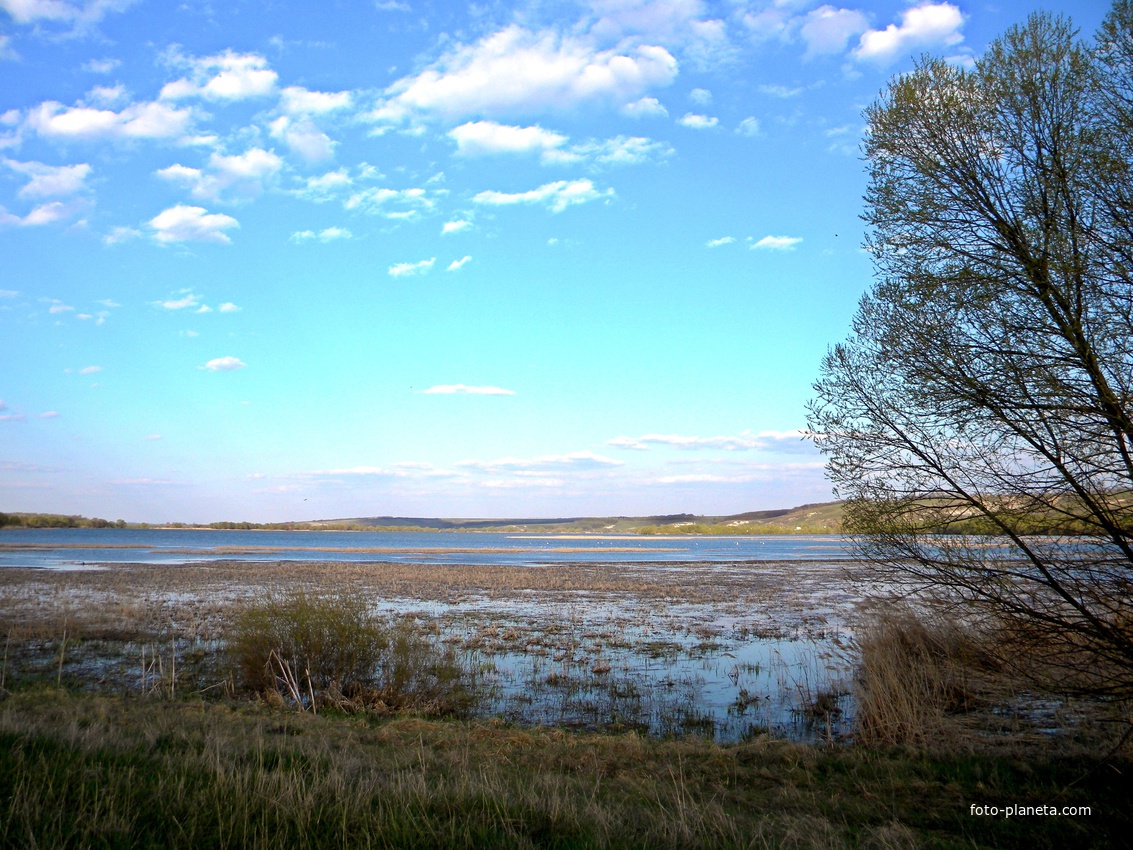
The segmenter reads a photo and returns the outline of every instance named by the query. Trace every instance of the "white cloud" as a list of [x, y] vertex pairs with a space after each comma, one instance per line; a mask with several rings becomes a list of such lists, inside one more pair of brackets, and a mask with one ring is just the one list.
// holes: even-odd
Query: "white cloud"
[[144, 437], [144, 439], [149, 440], [158, 440], [162, 439], [162, 434], [149, 434]]
[[185, 67], [190, 71], [190, 76], [164, 85], [160, 95], [162, 100], [174, 100], [191, 97], [198, 97], [213, 101], [233, 101], [269, 95], [274, 92], [278, 75], [270, 69], [265, 58], [256, 54], [238, 54], [229, 50], [213, 56], [197, 58], [185, 57], [177, 53], [170, 54], [170, 64]]
[[558, 470], [571, 470], [578, 471], [613, 468], [623, 466], [623, 462], [585, 450], [559, 455], [545, 455], [532, 458], [524, 458], [506, 457], [491, 461], [481, 461], [469, 460], [458, 462], [457, 466], [488, 471], [508, 471], [520, 474], [529, 471]]
[[763, 84], [757, 87], [760, 92], [766, 95], [782, 99], [788, 99], [797, 96], [803, 92], [805, 88], [799, 87], [791, 87], [775, 84]]
[[49, 309], [49, 314], [55, 315], [67, 312], [72, 312], [76, 309], [74, 307], [60, 302], [55, 302]]
[[469, 262], [472, 258], [469, 254], [460, 259], [452, 261], [447, 267], [446, 271], [456, 271], [460, 269]]
[[17, 297], [20, 293], [16, 290], [0, 289], [0, 298], [13, 298]]
[[626, 104], [621, 108], [621, 112], [626, 116], [635, 118], [656, 117], [668, 117], [668, 110], [663, 106], [657, 98], [651, 97], [643, 97], [635, 101]]
[[712, 92], [706, 89], [700, 88], [693, 88], [689, 95], [690, 100], [699, 105], [706, 106], [710, 104], [713, 99]]
[[349, 210], [356, 210], [393, 219], [404, 219], [413, 218], [422, 211], [430, 210], [436, 205], [423, 188], [413, 188], [398, 190], [383, 187], [363, 190], [352, 195], [344, 202], [344, 207]]
[[755, 249], [764, 250], [781, 250], [779, 251], [794, 250], [795, 246], [804, 240], [800, 237], [776, 236], [768, 235], [755, 242], [751, 247], [754, 251]]
[[231, 356], [224, 356], [209, 361], [199, 368], [215, 372], [234, 371], [245, 367], [247, 364], [235, 357]]
[[317, 233], [311, 230], [300, 231], [292, 234], [291, 241], [298, 243], [315, 240], [325, 243], [342, 240], [348, 240], [353, 238], [352, 232], [348, 229], [336, 227], [328, 227]]
[[724, 236], [710, 241], [706, 243], [706, 247], [713, 248], [733, 243], [736, 241], [734, 237], [730, 236]]
[[294, 194], [298, 197], [318, 203], [323, 203], [334, 199], [351, 188], [354, 184], [354, 179], [350, 177], [345, 168], [330, 172], [317, 176], [305, 178], [303, 188], [295, 190]]
[[194, 293], [190, 290], [181, 290], [176, 296], [162, 301], [154, 302], [155, 306], [172, 311], [200, 307], [200, 296]]
[[192, 122], [194, 112], [189, 108], [177, 108], [161, 102], [143, 102], [130, 105], [119, 111], [82, 106], [68, 107], [55, 101], [46, 101], [29, 110], [24, 124], [40, 136], [62, 141], [72, 140], [115, 139], [165, 139], [183, 136]]
[[161, 212], [146, 224], [154, 231], [154, 238], [161, 244], [190, 241], [227, 243], [231, 241], [225, 230], [239, 227], [238, 221], [233, 217], [222, 214], [209, 214], [206, 209], [194, 206], [176, 205]]
[[432, 268], [435, 263], [435, 258], [429, 258], [431, 259], [419, 261], [414, 263], [406, 262], [396, 264], [389, 267], [388, 274], [393, 277], [398, 277], [420, 275], [427, 274]]
[[91, 165], [84, 163], [65, 166], [52, 166], [33, 161], [19, 162], [9, 159], [3, 159], [4, 164], [10, 169], [31, 178], [18, 192], [19, 197], [56, 197], [74, 194], [85, 188], [85, 181], [91, 170]]
[[218, 307], [219, 312], [224, 313], [230, 313], [239, 312], [243, 309], [232, 302], [223, 302]]
[[550, 151], [544, 157], [544, 162], [560, 162], [585, 161], [597, 165], [634, 165], [666, 158], [674, 154], [674, 149], [666, 142], [657, 141], [644, 137], [635, 137], [618, 136], [607, 140], [594, 140], [574, 145], [564, 151]]
[[78, 374], [84, 376], [98, 373], [102, 371], [103, 367], [95, 365], [91, 365], [82, 368], [78, 370]]
[[26, 215], [22, 217], [9, 213], [4, 207], [0, 206], [0, 226], [7, 225], [23, 227], [24, 226], [41, 226], [51, 224], [69, 217], [80, 208], [74, 204], [68, 204], [58, 201], [44, 203], [35, 207]]
[[693, 129], [711, 129], [717, 127], [719, 122], [717, 117], [691, 113], [687, 113], [676, 122], [685, 127]]
[[964, 17], [957, 6], [945, 2], [933, 4], [922, 4], [902, 11], [900, 25], [890, 24], [883, 30], [868, 30], [861, 37], [853, 56], [859, 59], [887, 62], [921, 47], [934, 44], [953, 45], [964, 40], [960, 30], [964, 22]]
[[108, 58], [99, 60], [92, 59], [83, 64], [81, 69], [89, 73], [104, 74], [109, 74], [121, 65], [121, 61], [115, 58]]
[[16, 24], [31, 24], [45, 21], [72, 23], [78, 26], [91, 25], [98, 22], [108, 13], [123, 11], [131, 5], [135, 0], [87, 0], [77, 3], [64, 0], [0, 0], [0, 8], [9, 14]]
[[470, 44], [458, 44], [419, 74], [398, 80], [386, 90], [386, 97], [369, 116], [381, 125], [400, 124], [422, 116], [438, 116], [452, 120], [463, 117], [533, 114], [572, 109], [586, 103], [624, 104], [642, 96], [648, 89], [671, 83], [678, 71], [677, 61], [665, 48], [655, 45], [628, 46], [623, 50], [599, 50], [591, 39], [546, 30], [535, 32], [514, 24]]
[[211, 154], [205, 170], [176, 164], [155, 172], [157, 176], [186, 187], [192, 196], [199, 199], [220, 200], [223, 193], [239, 197], [252, 197], [259, 194], [281, 169], [283, 160], [273, 152], [253, 147], [243, 154], [227, 156], [216, 153]]
[[680, 49], [683, 54], [702, 66], [713, 64], [732, 55], [733, 51], [728, 39], [725, 23], [721, 20], [707, 18], [708, 4], [702, 0], [591, 0], [588, 4], [599, 17], [591, 28], [591, 34], [607, 43], [616, 43], [624, 40], [641, 41]]
[[297, 86], [283, 88], [281, 94], [280, 109], [285, 113], [292, 116], [307, 115], [319, 115], [350, 108], [353, 104], [353, 94], [349, 91], [344, 91], [332, 93], [313, 91]]
[[754, 116], [749, 116], [742, 120], [737, 127], [735, 133], [749, 137], [755, 137], [761, 135], [761, 129], [759, 121]]
[[844, 51], [850, 38], [864, 32], [869, 28], [866, 16], [860, 11], [824, 5], [809, 12], [800, 29], [800, 34], [807, 45], [806, 56], [840, 53]]
[[113, 86], [96, 86], [87, 93], [85, 100], [88, 104], [92, 102], [103, 107], [111, 107], [129, 100], [128, 93], [124, 85], [118, 84]]
[[126, 226], [115, 226], [107, 235], [103, 237], [104, 244], [109, 245], [117, 244], [143, 236], [142, 232], [134, 228]]
[[619, 448], [643, 451], [654, 445], [668, 446], [684, 450], [710, 450], [737, 451], [758, 450], [785, 453], [814, 452], [813, 444], [802, 439], [806, 433], [800, 430], [788, 431], [767, 430], [754, 434], [747, 431], [735, 436], [726, 436], [703, 437], [672, 434], [648, 434], [638, 437], [621, 436], [608, 440], [606, 444]]
[[449, 385], [436, 385], [422, 391], [422, 394], [439, 394], [443, 395], [462, 394], [477, 395], [510, 396], [516, 395], [515, 391], [493, 386], [476, 386], [460, 384], [453, 384]]
[[449, 131], [448, 135], [457, 143], [457, 153], [466, 156], [505, 153], [540, 153], [561, 147], [568, 141], [568, 137], [542, 128], [537, 125], [525, 127], [505, 125], [492, 121], [476, 121], [463, 124]]
[[319, 162], [333, 157], [337, 143], [308, 118], [294, 119], [288, 116], [281, 116], [271, 122], [269, 126], [270, 136], [284, 142], [290, 150], [309, 162]]
[[544, 204], [553, 212], [561, 212], [570, 206], [613, 196], [614, 192], [611, 188], [600, 192], [588, 178], [569, 181], [557, 181], [545, 184], [535, 189], [518, 193], [507, 193], [490, 190], [479, 192], [472, 200], [477, 203], [489, 205]]
[[461, 219], [446, 222], [442, 227], [441, 235], [445, 235], [458, 233], [466, 230], [472, 227], [472, 221]]
[[51, 410], [39, 414], [37, 418], [44, 419], [50, 419], [57, 418], [61, 415], [57, 411]]

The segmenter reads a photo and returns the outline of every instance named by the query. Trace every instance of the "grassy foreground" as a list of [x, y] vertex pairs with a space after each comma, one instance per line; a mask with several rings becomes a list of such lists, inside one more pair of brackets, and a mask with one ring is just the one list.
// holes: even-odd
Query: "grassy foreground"
[[[0, 845], [38, 847], [861, 847], [998, 847], [1043, 848], [1120, 846], [1133, 832], [1128, 763], [1101, 766], [1085, 756], [923, 751], [810, 746], [762, 737], [727, 747], [698, 739], [660, 740], [631, 735], [593, 735], [497, 723], [286, 712], [248, 701], [152, 698], [37, 688], [0, 700]], [[996, 817], [970, 814], [971, 805], [1090, 806], [1089, 815]]]

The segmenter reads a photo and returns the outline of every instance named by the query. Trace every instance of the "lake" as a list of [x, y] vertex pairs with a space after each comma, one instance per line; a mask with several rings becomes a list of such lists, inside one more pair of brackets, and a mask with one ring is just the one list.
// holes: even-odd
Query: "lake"
[[311, 532], [166, 529], [0, 529], [0, 567], [72, 569], [103, 563], [191, 563], [215, 560], [264, 561], [320, 561], [527, 565], [579, 562], [749, 562], [791, 560], [844, 560], [850, 557], [839, 535], [670, 536], [513, 534], [470, 532]]

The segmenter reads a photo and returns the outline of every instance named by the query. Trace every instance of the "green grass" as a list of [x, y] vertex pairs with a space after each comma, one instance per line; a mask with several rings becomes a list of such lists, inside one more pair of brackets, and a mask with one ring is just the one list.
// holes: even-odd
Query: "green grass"
[[[0, 845], [52, 847], [661, 847], [948, 847], [1047, 848], [1116, 846], [1131, 830], [1129, 762], [1117, 762], [1095, 771], [1089, 757], [1005, 752], [939, 752], [848, 747], [820, 748], [764, 737], [724, 747], [698, 738], [659, 740], [633, 735], [573, 734], [549, 728], [513, 728], [499, 723], [282, 711], [246, 701], [167, 700], [75, 693], [44, 687], [0, 700]], [[1089, 805], [1090, 816], [1014, 818], [971, 816], [970, 804]]]

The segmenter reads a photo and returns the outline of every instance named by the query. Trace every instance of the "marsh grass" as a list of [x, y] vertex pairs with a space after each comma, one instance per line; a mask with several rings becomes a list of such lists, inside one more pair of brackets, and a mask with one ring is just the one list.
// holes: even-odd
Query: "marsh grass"
[[[70, 693], [53, 689], [21, 693], [0, 701], [0, 846], [83, 847], [386, 847], [912, 848], [916, 846], [1025, 848], [1102, 847], [1131, 827], [1127, 783], [1112, 768], [1085, 776], [1088, 760], [1039, 755], [1027, 762], [990, 754], [934, 753], [854, 748], [820, 748], [762, 736], [724, 747], [696, 737], [665, 741], [634, 734], [594, 735], [502, 724], [282, 711], [247, 702], [151, 699]], [[1090, 805], [1092, 816], [1076, 818], [972, 818], [970, 804]]]
[[473, 667], [460, 651], [419, 627], [413, 618], [378, 617], [361, 595], [316, 596], [300, 593], [244, 604], [236, 609], [229, 649], [243, 686], [305, 710], [317, 711], [320, 705], [344, 710], [413, 711], [431, 715], [467, 714], [477, 701]]

